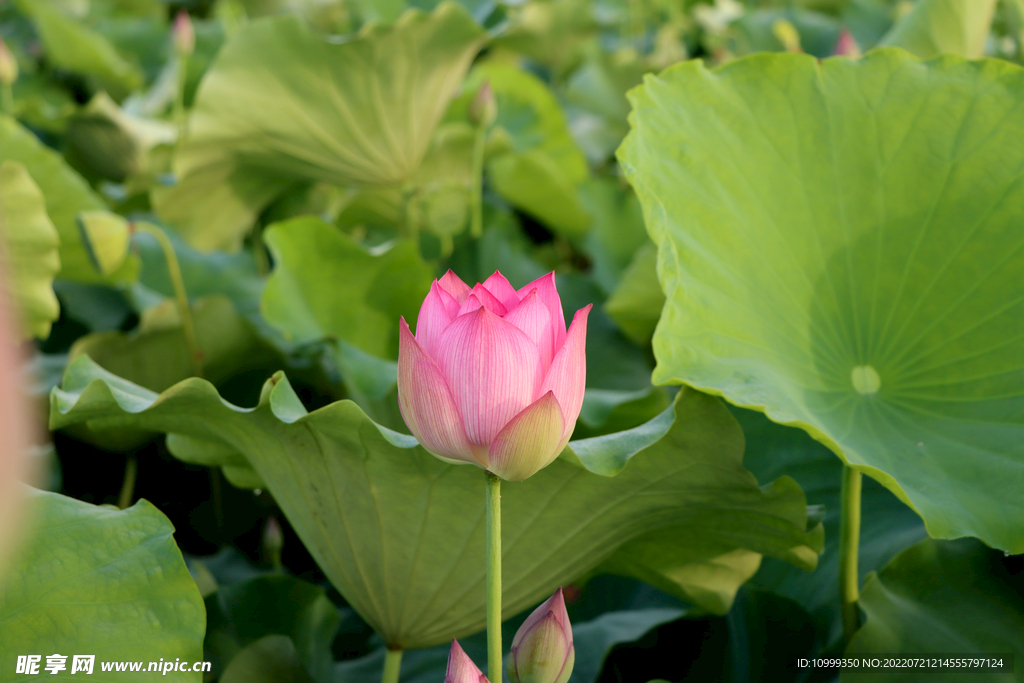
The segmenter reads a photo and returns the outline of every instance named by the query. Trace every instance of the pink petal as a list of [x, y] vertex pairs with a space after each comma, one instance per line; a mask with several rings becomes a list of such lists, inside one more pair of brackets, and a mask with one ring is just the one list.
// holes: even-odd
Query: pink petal
[[468, 656], [455, 639], [453, 639], [446, 672], [444, 683], [486, 683], [488, 679]]
[[527, 296], [532, 290], [536, 289], [541, 302], [545, 304], [551, 314], [552, 327], [555, 332], [554, 343], [555, 352], [560, 349], [565, 339], [565, 319], [560, 299], [555, 284], [555, 274], [552, 272], [541, 277], [517, 291], [521, 300]]
[[424, 300], [417, 318], [415, 338], [426, 353], [436, 359], [436, 349], [442, 332], [458, 314], [459, 305], [451, 295], [440, 287], [436, 280], [432, 283], [430, 292]]
[[500, 316], [504, 316], [508, 310], [504, 304], [481, 284], [477, 284], [472, 290], [471, 296], [476, 296], [484, 307], [493, 313]]
[[551, 320], [548, 309], [540, 300], [536, 290], [533, 290], [520, 304], [504, 316], [504, 320], [516, 326], [532, 339], [537, 346], [539, 353], [542, 373], [546, 373], [554, 355], [554, 345], [555, 331], [552, 327]]
[[565, 420], [554, 394], [550, 391], [516, 415], [498, 434], [489, 447], [487, 469], [508, 481], [518, 482], [524, 480], [552, 462], [560, 452], [559, 444], [565, 430]]
[[497, 271], [481, 284], [485, 288], [499, 300], [500, 300], [507, 310], [511, 310], [517, 306], [520, 302], [521, 298], [516, 291], [508, 281], [500, 272]]
[[439, 286], [448, 293], [461, 305], [469, 295], [470, 289], [453, 271], [448, 270], [444, 276], [439, 280]]
[[457, 464], [469, 463], [481, 466], [486, 464], [477, 459], [465, 433], [461, 418], [450, 389], [446, 383], [438, 366], [417, 343], [403, 317], [400, 321], [400, 343], [398, 363], [398, 391], [400, 411], [409, 429], [424, 448], [444, 461]]
[[586, 379], [586, 337], [587, 321], [592, 305], [588, 305], [576, 312], [564, 343], [555, 356], [540, 389], [540, 392], [553, 391], [563, 412], [566, 431], [562, 434], [563, 441], [567, 441], [573, 430], [583, 402]]
[[510, 419], [531, 403], [541, 379], [539, 357], [535, 344], [521, 330], [484, 308], [456, 318], [443, 333], [438, 354], [439, 366], [458, 406], [469, 442], [486, 447]]

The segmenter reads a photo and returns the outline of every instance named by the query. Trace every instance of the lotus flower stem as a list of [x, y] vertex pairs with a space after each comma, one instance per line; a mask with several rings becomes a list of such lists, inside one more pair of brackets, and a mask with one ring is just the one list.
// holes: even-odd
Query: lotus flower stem
[[470, 233], [473, 238], [478, 238], [482, 236], [483, 229], [482, 212], [482, 192], [484, 155], [487, 126], [482, 123], [476, 127], [472, 156], [472, 165], [471, 178], [472, 186], [470, 202], [471, 219], [470, 228]]
[[487, 629], [488, 653], [488, 678], [491, 683], [502, 683], [502, 662], [501, 601], [501, 524], [500, 491], [501, 477], [486, 471], [487, 539]]
[[394, 649], [389, 646], [386, 650], [383, 671], [381, 679], [381, 683], [398, 683], [403, 652], [402, 648]]
[[134, 230], [138, 232], [144, 232], [153, 236], [161, 247], [175, 294], [186, 342], [192, 360], [194, 376], [202, 377], [203, 373], [202, 366], [203, 355], [197, 341], [188, 296], [184, 284], [178, 260], [172, 244], [166, 234], [159, 228], [150, 224], [141, 222], [134, 224]]
[[118, 507], [123, 510], [131, 506], [134, 493], [135, 484], [137, 476], [137, 456], [133, 453], [128, 456], [126, 462], [123, 483], [119, 494]]
[[844, 643], [848, 644], [859, 627], [860, 617], [857, 603], [859, 596], [859, 582], [858, 561], [861, 507], [862, 473], [848, 465], [843, 468], [841, 495], [841, 509], [839, 563], [839, 585]]

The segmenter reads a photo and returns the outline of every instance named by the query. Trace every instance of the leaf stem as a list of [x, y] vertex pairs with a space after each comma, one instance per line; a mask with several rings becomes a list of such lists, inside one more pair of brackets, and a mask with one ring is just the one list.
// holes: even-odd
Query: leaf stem
[[178, 58], [177, 88], [173, 105], [173, 116], [178, 130], [177, 144], [179, 145], [183, 142], [187, 132], [187, 115], [185, 107], [185, 91], [187, 83], [187, 73], [188, 57], [181, 54]]
[[848, 644], [859, 627], [860, 617], [857, 603], [859, 596], [859, 580], [858, 561], [861, 509], [862, 473], [845, 464], [842, 476], [839, 563], [839, 586], [844, 644]]
[[164, 231], [153, 225], [146, 223], [137, 223], [134, 230], [152, 235], [157, 241], [163, 253], [175, 294], [186, 342], [189, 349], [193, 367], [193, 375], [197, 377], [203, 377], [203, 354], [197, 342], [189, 301], [180, 269], [180, 265], [172, 244]]
[[130, 507], [134, 495], [134, 491], [137, 475], [137, 456], [133, 453], [127, 457], [125, 468], [123, 483], [120, 492], [118, 502], [118, 507], [123, 510]]
[[502, 683], [502, 663], [501, 600], [502, 596], [501, 585], [501, 524], [500, 491], [501, 477], [486, 471], [486, 506], [487, 532], [486, 536], [487, 552], [487, 631], [488, 653], [488, 678], [491, 683]]
[[476, 126], [472, 156], [472, 188], [470, 200], [471, 220], [470, 233], [473, 238], [478, 238], [482, 236], [483, 227], [482, 212], [482, 194], [484, 153], [487, 128], [483, 122]]
[[393, 649], [389, 646], [386, 650], [383, 671], [381, 679], [381, 683], [398, 683], [403, 650], [400, 648]]

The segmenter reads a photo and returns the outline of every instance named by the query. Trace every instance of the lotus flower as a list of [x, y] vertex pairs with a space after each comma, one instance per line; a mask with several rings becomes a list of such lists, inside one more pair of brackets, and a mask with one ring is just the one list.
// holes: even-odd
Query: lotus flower
[[398, 387], [400, 409], [408, 427], [424, 448], [445, 462], [474, 464], [510, 481], [522, 481], [552, 462], [567, 444], [583, 403], [586, 369], [585, 347], [587, 318], [591, 305], [577, 311], [567, 333], [553, 272], [517, 290], [498, 272], [471, 289], [450, 271], [434, 283], [419, 312], [415, 338], [403, 317], [400, 324]]
[[512, 683], [565, 683], [572, 673], [575, 657], [571, 626], [568, 618], [561, 587], [553, 596], [539, 606], [523, 623], [514, 637], [507, 663], [507, 673]]
[[489, 683], [487, 678], [466, 654], [457, 641], [453, 639], [446, 672], [444, 683]]

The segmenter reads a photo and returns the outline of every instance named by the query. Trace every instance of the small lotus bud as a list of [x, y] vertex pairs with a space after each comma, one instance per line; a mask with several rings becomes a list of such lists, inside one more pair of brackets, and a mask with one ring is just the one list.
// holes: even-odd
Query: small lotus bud
[[271, 514], [268, 518], [265, 525], [263, 535], [263, 547], [270, 564], [277, 570], [281, 570], [281, 555], [284, 543], [284, 537], [280, 524], [275, 516]]
[[514, 637], [507, 665], [507, 673], [512, 683], [566, 683], [570, 677], [574, 666], [575, 655], [571, 628], [565, 606], [562, 590], [560, 587], [553, 596], [539, 606], [524, 622]]
[[486, 79], [481, 85], [469, 108], [469, 118], [473, 125], [488, 128], [494, 123], [497, 117], [497, 105], [493, 90]]
[[787, 20], [783, 19], [778, 19], [772, 25], [772, 33], [782, 44], [786, 51], [790, 52], [799, 53], [803, 52], [801, 45], [799, 32], [795, 26]]
[[862, 52], [856, 40], [848, 30], [843, 29], [835, 46], [833, 53], [836, 56], [843, 56], [856, 59], [862, 57]]
[[466, 654], [457, 641], [453, 639], [448, 662], [444, 683], [488, 683], [488, 679]]
[[193, 53], [195, 45], [195, 35], [193, 26], [187, 11], [182, 10], [177, 15], [174, 22], [172, 31], [175, 50], [180, 57], [188, 57]]
[[9, 49], [4, 41], [0, 38], [0, 84], [8, 86], [12, 85], [17, 80], [19, 71], [17, 61]]

